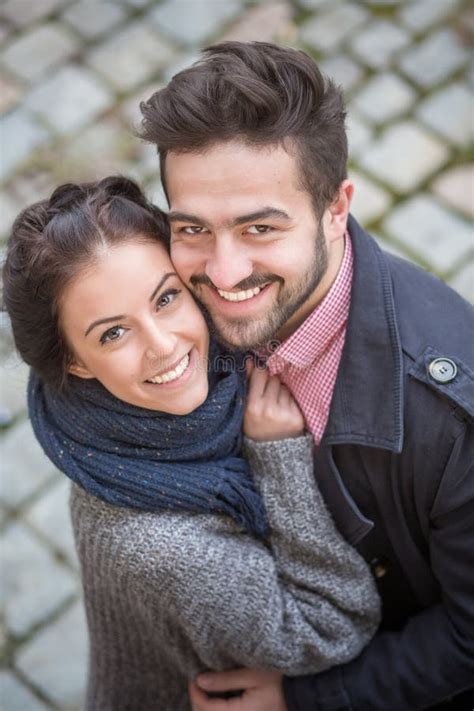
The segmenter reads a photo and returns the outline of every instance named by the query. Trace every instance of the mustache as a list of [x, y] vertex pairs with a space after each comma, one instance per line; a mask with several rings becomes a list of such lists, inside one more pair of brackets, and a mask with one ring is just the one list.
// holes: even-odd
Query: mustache
[[[269, 283], [274, 282], [284, 283], [283, 278], [273, 273], [265, 273], [253, 272], [251, 275], [233, 286], [232, 288], [242, 291], [263, 286]], [[216, 289], [216, 287], [208, 276], [203, 274], [192, 275], [189, 282], [195, 287], [204, 285]]]

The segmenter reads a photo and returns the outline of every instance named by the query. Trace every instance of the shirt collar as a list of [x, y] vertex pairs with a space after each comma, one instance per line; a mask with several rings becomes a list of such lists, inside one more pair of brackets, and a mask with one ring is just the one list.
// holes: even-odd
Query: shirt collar
[[352, 249], [350, 235], [346, 232], [344, 254], [336, 279], [324, 298], [295, 332], [289, 337], [269, 356], [267, 364], [272, 372], [279, 372], [288, 364], [301, 368], [308, 367], [329, 348], [332, 341], [340, 332], [347, 322], [349, 313], [353, 263]]

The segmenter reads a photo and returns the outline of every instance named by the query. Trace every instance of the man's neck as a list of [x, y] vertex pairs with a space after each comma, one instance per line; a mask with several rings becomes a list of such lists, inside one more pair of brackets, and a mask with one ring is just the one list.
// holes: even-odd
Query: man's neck
[[344, 255], [345, 239], [343, 234], [340, 238], [333, 242], [331, 249], [329, 251], [328, 267], [322, 279], [312, 294], [281, 328], [276, 335], [277, 340], [283, 342], [295, 332], [325, 297], [331, 288], [338, 274]]

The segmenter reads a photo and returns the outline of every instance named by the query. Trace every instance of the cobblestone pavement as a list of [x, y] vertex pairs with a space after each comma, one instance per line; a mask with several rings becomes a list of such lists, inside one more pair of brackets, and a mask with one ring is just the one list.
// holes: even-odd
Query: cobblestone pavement
[[[469, 161], [473, 124], [472, 71], [469, 67], [469, 47], [474, 31], [474, 10], [460, 0], [414, 0], [410, 2], [356, 2], [333, 0], [247, 2], [243, 0], [124, 0], [109, 2], [77, 0], [5, 0], [0, 8], [0, 79], [1, 143], [0, 175], [5, 187], [0, 198], [0, 233], [4, 241], [14, 216], [26, 203], [47, 196], [54, 185], [66, 180], [94, 179], [116, 171], [138, 178], [160, 205], [163, 201], [154, 150], [135, 139], [132, 126], [139, 121], [138, 104], [179, 69], [196, 59], [200, 45], [224, 38], [273, 40], [303, 47], [321, 62], [323, 69], [347, 89], [352, 176], [356, 185], [354, 213], [388, 250], [404, 256], [437, 273], [464, 296], [474, 299], [474, 264], [471, 224], [474, 202], [473, 168]], [[71, 710], [80, 708], [84, 686], [87, 642], [77, 566], [67, 512], [68, 483], [43, 456], [33, 438], [25, 411], [26, 370], [14, 355], [7, 322], [0, 323], [1, 394], [0, 441], [3, 481], [0, 497], [3, 621], [3, 668], [0, 672], [2, 708], [9, 711]]]

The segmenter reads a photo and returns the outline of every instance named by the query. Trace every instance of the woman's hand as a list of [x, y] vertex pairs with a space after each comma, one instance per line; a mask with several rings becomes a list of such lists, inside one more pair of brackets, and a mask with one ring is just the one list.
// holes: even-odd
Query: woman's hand
[[249, 378], [247, 399], [244, 416], [243, 429], [245, 436], [257, 441], [270, 441], [302, 436], [305, 428], [304, 418], [295, 400], [288, 389], [280, 380], [278, 376], [271, 376], [266, 369], [258, 368], [247, 361], [247, 373]]

